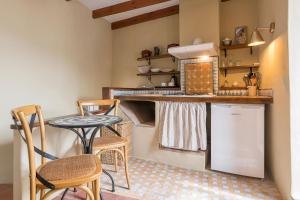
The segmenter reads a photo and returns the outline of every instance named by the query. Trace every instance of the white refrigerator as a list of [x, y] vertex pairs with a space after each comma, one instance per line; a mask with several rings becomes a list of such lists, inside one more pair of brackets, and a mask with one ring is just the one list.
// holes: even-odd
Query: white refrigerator
[[235, 174], [247, 176], [251, 177], [264, 178], [264, 117], [265, 105], [238, 104], [212, 104], [211, 109], [211, 169], [213, 170]]

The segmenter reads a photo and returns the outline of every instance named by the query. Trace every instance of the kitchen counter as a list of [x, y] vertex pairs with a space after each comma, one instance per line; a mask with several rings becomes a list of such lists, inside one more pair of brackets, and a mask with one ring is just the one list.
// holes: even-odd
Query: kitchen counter
[[[264, 123], [264, 117], [261, 118], [262, 120], [257, 121], [254, 115], [247, 116], [248, 109], [250, 110], [254, 107], [265, 107], [265, 105], [273, 103], [273, 97], [269, 96], [258, 96], [254, 97], [244, 96], [224, 96], [202, 95], [183, 95], [183, 93], [180, 89], [174, 90], [169, 90], [138, 88], [107, 87], [102, 90], [103, 99], [114, 98], [121, 100], [120, 109], [126, 117], [134, 123], [132, 134], [132, 141], [135, 157], [154, 160], [158, 162], [167, 162], [172, 165], [178, 166], [184, 168], [203, 171], [206, 167], [206, 164], [209, 160], [210, 148], [205, 151], [192, 152], [177, 150], [167, 150], [158, 145], [157, 141], [160, 141], [160, 123], [163, 119], [158, 102], [163, 101], [174, 102], [193, 103], [207, 103], [206, 112], [207, 116], [206, 121], [208, 143], [211, 145], [212, 115], [211, 111], [214, 107], [213, 103], [228, 104], [234, 105], [226, 107], [226, 109], [233, 112], [228, 112], [229, 116], [225, 121], [225, 126], [229, 122], [235, 125], [231, 127], [235, 129], [237, 123], [241, 126], [243, 125], [238, 118], [249, 119], [244, 117], [249, 117], [257, 123]], [[187, 112], [183, 112], [180, 122], [191, 119], [191, 117], [186, 117]], [[244, 109], [246, 110], [241, 117], [234, 114]], [[252, 125], [251, 121], [244, 120], [243, 122]], [[221, 115], [214, 115], [222, 118], [225, 115], [220, 112]], [[176, 122], [177, 118], [171, 124], [177, 124]], [[170, 122], [170, 115], [168, 115], [168, 121]], [[188, 161], [189, 162], [178, 162], [183, 160]], [[265, 92], [264, 94], [268, 95], [269, 93]], [[235, 131], [241, 130], [239, 128]], [[180, 115], [180, 110], [178, 114]]]
[[170, 94], [172, 95], [154, 94], [120, 94], [112, 95], [112, 91], [149, 91], [149, 93], [153, 91], [164, 91], [168, 90], [181, 93], [179, 88], [162, 88], [164, 89], [159, 88], [153, 89], [155, 88], [133, 88], [111, 87], [103, 87], [102, 90], [103, 99], [116, 98], [120, 100], [131, 101], [146, 101], [150, 102], [159, 101], [165, 101], [188, 102], [195, 102], [218, 103], [222, 103], [245, 104], [273, 104], [273, 97], [269, 96], [257, 96], [253, 97], [245, 96], [212, 96], [190, 95]]
[[273, 97], [263, 96], [257, 96], [253, 97], [245, 96], [199, 96], [177, 95], [170, 95], [150, 94], [137, 94], [133, 95], [125, 95], [115, 96], [116, 99], [130, 101], [165, 101], [186, 102], [196, 102], [217, 103], [225, 103], [244, 104], [269, 104], [273, 103]]

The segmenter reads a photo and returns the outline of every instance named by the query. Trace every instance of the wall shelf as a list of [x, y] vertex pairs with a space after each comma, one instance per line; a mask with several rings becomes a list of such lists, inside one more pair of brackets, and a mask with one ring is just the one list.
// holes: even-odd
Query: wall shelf
[[248, 65], [242, 65], [238, 66], [224, 67], [222, 67], [218, 68], [221, 70], [219, 71], [224, 71], [225, 75], [226, 78], [228, 70], [232, 70], [245, 69], [249, 69], [252, 74], [253, 70], [254, 69], [258, 69], [259, 67], [260, 66]]
[[180, 87], [176, 86], [155, 86], [155, 89], [169, 89], [176, 90], [180, 90]]
[[180, 72], [178, 71], [173, 71], [171, 72], [155, 72], [141, 73], [137, 74], [137, 76], [148, 76], [163, 75], [173, 75], [180, 74]]
[[225, 87], [226, 86], [221, 86], [220, 89], [223, 90], [247, 90], [247, 87], [238, 86], [236, 87], [237, 86]]
[[170, 72], [156, 72], [140, 73], [136, 75], [139, 76], [144, 76], [148, 77], [148, 80], [151, 81], [152, 77], [152, 76], [171, 75], [178, 75], [181, 73], [178, 71], [172, 71]]
[[250, 53], [252, 56], [253, 52], [253, 48], [249, 46], [247, 45], [249, 44], [238, 44], [238, 45], [222, 46], [219, 48], [224, 51], [225, 55], [226, 58], [227, 56], [227, 51], [230, 50], [245, 49], [247, 48], [250, 49]]
[[173, 55], [167, 54], [160, 54], [162, 55], [155, 56], [145, 57], [137, 58], [137, 61], [148, 61], [148, 64], [151, 65], [151, 60], [158, 59], [168, 58], [172, 58], [173, 62], [175, 62], [175, 57], [171, 56]]

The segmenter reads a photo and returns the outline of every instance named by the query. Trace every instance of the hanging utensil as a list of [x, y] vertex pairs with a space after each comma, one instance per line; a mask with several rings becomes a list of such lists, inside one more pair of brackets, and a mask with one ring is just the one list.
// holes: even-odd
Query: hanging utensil
[[249, 82], [250, 78], [249, 80], [249, 74], [245, 74], [247, 75], [244, 75], [243, 80], [245, 83], [246, 87], [250, 85], [250, 80]]
[[259, 72], [255, 72], [256, 79], [257, 83], [256, 84], [258, 88], [260, 88], [262, 79], [261, 73]]
[[255, 76], [253, 75], [250, 79], [250, 86], [256, 86], [257, 82], [257, 80]]
[[256, 77], [256, 76], [253, 72], [250, 78], [250, 80], [251, 86], [255, 86], [257, 82]]

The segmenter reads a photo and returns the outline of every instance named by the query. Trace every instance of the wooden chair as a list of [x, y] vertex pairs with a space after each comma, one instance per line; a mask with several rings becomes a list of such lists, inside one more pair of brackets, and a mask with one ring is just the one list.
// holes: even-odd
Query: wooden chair
[[[93, 150], [95, 154], [101, 156], [102, 153], [109, 151], [113, 151], [114, 153], [114, 162], [115, 170], [118, 171], [118, 154], [120, 154], [124, 162], [125, 168], [125, 172], [128, 188], [129, 190], [130, 188], [130, 183], [128, 169], [128, 142], [126, 138], [120, 136], [114, 135], [116, 136], [106, 136], [96, 137], [94, 140], [93, 146]], [[77, 101], [80, 113], [82, 116], [92, 114], [107, 114], [112, 112], [113, 115], [117, 115], [118, 111], [118, 107], [120, 103], [120, 101], [115, 99], [109, 99], [105, 100], [81, 100]], [[97, 112], [97, 111], [91, 112], [86, 110], [85, 107], [89, 107], [90, 106], [95, 106], [100, 108], [102, 107], [106, 107], [106, 111], [105, 109], [98, 109], [101, 111]], [[116, 125], [114, 125], [115, 130], [116, 129]], [[109, 108], [107, 112], [107, 108], [107, 107]]]
[[[44, 121], [40, 106], [36, 105], [30, 105], [28, 106], [20, 107], [12, 110], [12, 115], [16, 124], [21, 121], [21, 123], [25, 137], [22, 136], [27, 145], [29, 162], [30, 193], [30, 199], [35, 200], [37, 192], [40, 191], [40, 199], [42, 200], [46, 199], [51, 195], [59, 190], [69, 188], [79, 188], [87, 193], [87, 196], [91, 199], [99, 200], [100, 178], [102, 171], [100, 159], [94, 155], [81, 155], [49, 161], [47, 162], [45, 154], [46, 147], [45, 146], [45, 128]], [[38, 119], [37, 125], [39, 126], [40, 134], [41, 149], [39, 149], [42, 153], [37, 151], [37, 148], [34, 146], [32, 136], [32, 126], [36, 115]], [[35, 151], [43, 155], [41, 158], [41, 165], [36, 169], [35, 156]], [[86, 186], [89, 182], [93, 184], [92, 190]], [[29, 124], [27, 117], [31, 117]]]

